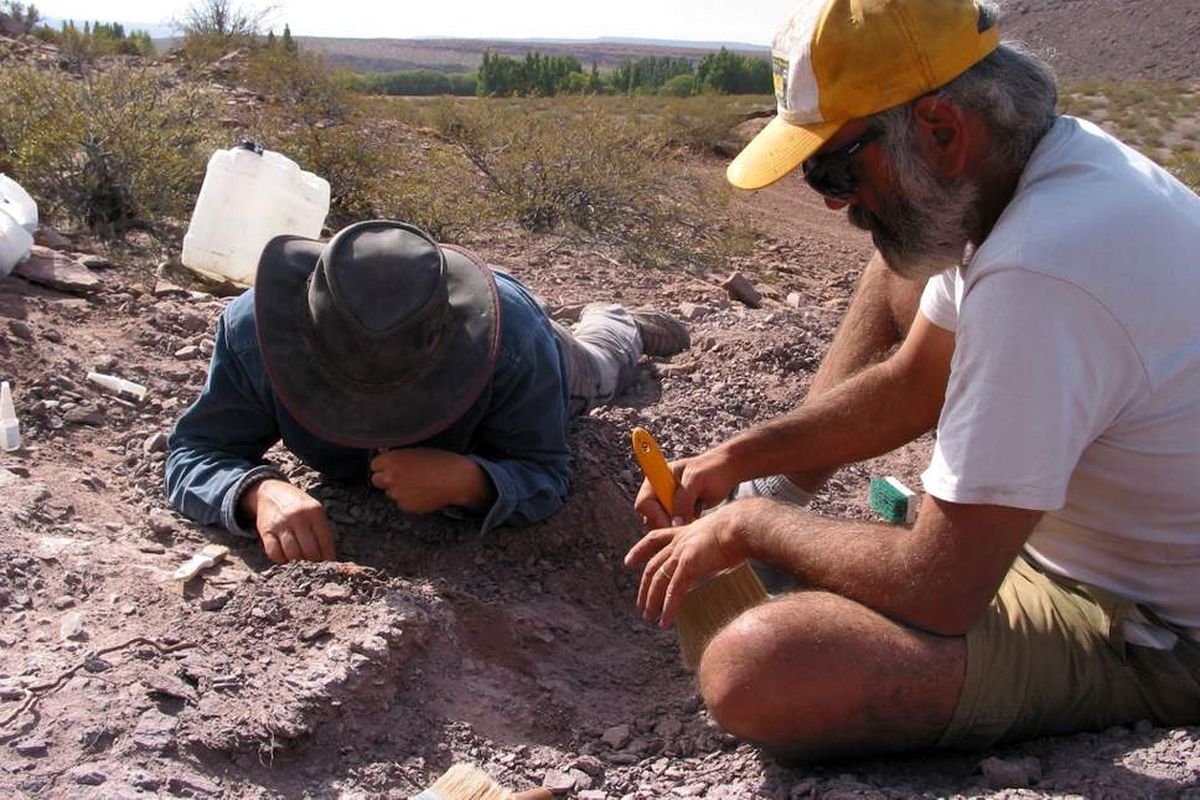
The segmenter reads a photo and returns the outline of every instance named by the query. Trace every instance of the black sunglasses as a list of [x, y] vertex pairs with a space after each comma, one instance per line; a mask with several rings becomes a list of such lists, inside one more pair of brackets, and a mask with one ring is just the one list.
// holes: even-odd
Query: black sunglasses
[[853, 166], [852, 158], [873, 141], [882, 135], [882, 130], [870, 128], [861, 135], [842, 147], [830, 152], [811, 157], [803, 162], [802, 169], [804, 179], [813, 189], [826, 198], [842, 201], [850, 198], [857, 192], [859, 179]]

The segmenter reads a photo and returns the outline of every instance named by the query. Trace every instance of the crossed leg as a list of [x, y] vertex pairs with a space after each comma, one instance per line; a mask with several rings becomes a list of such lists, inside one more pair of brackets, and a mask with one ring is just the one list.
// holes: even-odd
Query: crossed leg
[[719, 633], [706, 648], [697, 673], [702, 694], [715, 721], [731, 733], [786, 758], [809, 760], [923, 749], [935, 745], [950, 722], [964, 679], [966, 660], [965, 637], [940, 637], [910, 629], [844, 597], [820, 591], [802, 591], [785, 595], [746, 612]]

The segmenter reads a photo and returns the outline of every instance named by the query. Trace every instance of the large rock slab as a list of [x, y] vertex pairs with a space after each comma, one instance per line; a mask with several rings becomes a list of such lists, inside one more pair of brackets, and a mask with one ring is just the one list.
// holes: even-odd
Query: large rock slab
[[32, 282], [61, 291], [88, 294], [99, 291], [103, 286], [102, 281], [87, 268], [70, 257], [45, 247], [33, 246], [30, 258], [15, 267], [14, 274]]

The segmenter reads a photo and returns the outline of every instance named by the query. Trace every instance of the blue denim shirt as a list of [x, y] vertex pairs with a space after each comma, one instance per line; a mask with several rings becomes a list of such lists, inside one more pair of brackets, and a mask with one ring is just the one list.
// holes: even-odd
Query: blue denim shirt
[[[209, 374], [200, 396], [178, 421], [170, 437], [164, 486], [169, 500], [181, 513], [204, 525], [219, 524], [237, 535], [256, 536], [237, 519], [238, 500], [254, 482], [283, 475], [262, 457], [279, 440], [309, 467], [336, 481], [369, 484], [371, 451], [345, 447], [322, 440], [302, 427], [277, 400], [267, 377], [257, 340], [252, 289], [229, 304], [219, 320]], [[563, 504], [570, 482], [570, 456], [567, 439], [568, 389], [560, 348], [547, 317], [527, 290], [516, 279], [496, 271], [501, 313], [500, 344], [494, 374], [475, 403], [464, 415], [438, 435], [412, 446], [436, 448], [469, 456], [488, 474], [496, 491], [496, 500], [482, 517], [481, 534], [504, 522], [527, 524], [547, 518]], [[455, 516], [476, 517], [465, 509], [446, 509]]]

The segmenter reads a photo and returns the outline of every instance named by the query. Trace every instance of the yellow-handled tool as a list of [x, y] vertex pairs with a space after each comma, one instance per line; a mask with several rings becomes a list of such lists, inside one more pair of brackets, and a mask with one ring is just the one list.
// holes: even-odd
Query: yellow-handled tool
[[642, 427], [634, 427], [631, 436], [635, 457], [654, 491], [657, 498], [670, 516], [674, 514], [673, 504], [676, 487], [675, 479], [659, 446], [651, 434]]

